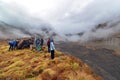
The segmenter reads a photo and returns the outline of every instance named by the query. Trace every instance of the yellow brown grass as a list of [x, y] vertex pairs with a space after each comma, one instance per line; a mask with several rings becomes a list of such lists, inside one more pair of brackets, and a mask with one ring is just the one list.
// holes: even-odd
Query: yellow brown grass
[[47, 52], [47, 48], [45, 46], [43, 50], [44, 51], [37, 52], [33, 50], [33, 51], [29, 49], [18, 50], [12, 51], [8, 51], [8, 47], [6, 43], [2, 43], [0, 47], [0, 80], [102, 80], [102, 78], [94, 73], [91, 69], [90, 67], [89, 67], [80, 60], [73, 57], [72, 56], [63, 54], [63, 53], [56, 50], [55, 53], [55, 59], [53, 60], [50, 59], [50, 53]]

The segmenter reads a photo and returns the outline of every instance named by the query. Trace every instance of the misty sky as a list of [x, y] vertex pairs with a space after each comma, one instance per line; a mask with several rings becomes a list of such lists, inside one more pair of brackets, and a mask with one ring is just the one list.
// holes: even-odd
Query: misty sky
[[[51, 25], [57, 32], [64, 33], [77, 33], [85, 31], [88, 32], [96, 26], [97, 24], [112, 21], [110, 20], [118, 19], [116, 18], [120, 17], [120, 0], [0, 0], [0, 20], [8, 22], [14, 24], [18, 23], [20, 21], [24, 23], [26, 21], [22, 20], [24, 17], [25, 16], [39, 19], [42, 21]], [[29, 19], [24, 19], [27, 20]], [[119, 27], [118, 29], [120, 29]]]

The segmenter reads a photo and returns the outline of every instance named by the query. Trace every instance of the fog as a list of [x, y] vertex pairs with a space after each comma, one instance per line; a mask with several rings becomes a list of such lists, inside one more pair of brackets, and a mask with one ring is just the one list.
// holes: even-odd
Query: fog
[[[40, 31], [41, 27], [45, 27], [48, 28], [54, 32], [55, 32], [60, 35], [69, 34], [75, 34], [83, 32], [84, 33], [82, 36], [74, 35], [72, 37], [68, 37], [70, 38], [70, 40], [78, 41], [76, 40], [86, 41], [94, 39], [106, 38], [114, 34], [119, 33], [120, 29], [119, 25], [120, 19], [119, 21], [120, 15], [120, 1], [118, 0], [103, 0], [105, 1], [99, 0], [55, 0], [18, 0], [1, 0], [0, 3], [0, 21], [2, 21], [8, 24], [13, 25], [11, 26], [7, 26], [14, 29], [13, 31], [9, 32], [9, 30], [6, 30], [10, 33], [16, 33], [16, 32], [21, 36], [26, 35], [24, 36], [29, 36], [32, 34], [39, 33], [37, 34], [41, 34], [44, 32], [40, 33]], [[91, 30], [95, 29], [98, 24], [104, 24], [102, 23], [107, 23], [106, 28], [102, 28], [95, 30], [97, 31], [93, 31]], [[29, 33], [30, 34], [23, 33], [23, 31], [19, 30], [21, 28]], [[8, 36], [2, 32], [0, 36]], [[19, 29], [15, 29], [15, 27], [19, 27]], [[10, 28], [5, 28], [8, 29]]]
[[17, 3], [9, 3], [5, 2], [7, 3], [1, 1], [0, 4], [0, 11], [1, 9], [0, 16], [0, 38], [6, 38], [4, 39], [8, 38], [6, 39], [11, 38], [19, 38], [26, 37], [35, 36], [37, 34], [44, 36], [47, 31], [48, 34], [48, 30], [50, 30], [49, 33], [52, 31], [54, 32], [54, 28], [53, 30], [50, 23], [49, 25], [49, 23], [45, 21], [40, 18], [34, 17], [28, 14], [26, 10], [22, 7], [21, 9], [21, 6], [16, 4]]

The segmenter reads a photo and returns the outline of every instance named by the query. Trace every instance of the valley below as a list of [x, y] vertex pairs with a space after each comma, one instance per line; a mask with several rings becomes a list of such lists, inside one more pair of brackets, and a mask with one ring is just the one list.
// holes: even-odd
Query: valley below
[[[88, 44], [80, 44], [77, 42], [61, 42], [58, 44], [56, 44], [57, 49], [66, 53], [67, 54], [69, 54], [76, 57], [80, 59], [84, 62], [88, 64], [94, 71], [96, 73], [104, 78], [104, 80], [120, 80], [120, 69], [119, 71], [120, 67], [120, 58], [119, 51], [117, 52], [115, 51], [120, 49], [119, 48], [118, 46], [118, 49], [117, 49], [114, 47], [117, 44], [113, 44], [115, 45], [113, 46], [111, 43], [112, 46], [107, 45], [108, 47], [102, 45], [103, 42], [100, 43], [100, 41], [99, 44], [97, 42], [97, 44], [96, 46], [94, 41], [93, 43], [86, 45]], [[100, 45], [98, 45], [101, 44], [101, 47]], [[116, 41], [114, 42], [116, 43]], [[107, 44], [103, 44], [105, 45]]]

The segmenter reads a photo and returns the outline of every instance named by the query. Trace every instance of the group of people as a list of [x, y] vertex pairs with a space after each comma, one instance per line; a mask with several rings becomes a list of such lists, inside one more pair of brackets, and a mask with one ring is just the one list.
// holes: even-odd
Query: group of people
[[[13, 50], [20, 49], [28, 48], [33, 49], [34, 44], [35, 46], [35, 47], [38, 52], [41, 51], [44, 43], [44, 41], [41, 37], [41, 39], [39, 38], [35, 38], [31, 37], [33, 38], [28, 39], [14, 40], [10, 40], [9, 43], [10, 48], [9, 46], [9, 51]], [[48, 52], [51, 53], [51, 59], [54, 59], [54, 54], [55, 50], [54, 52], [55, 49], [54, 42], [53, 38], [48, 38], [47, 43], [48, 48]]]
[[9, 47], [10, 45], [9, 50], [9, 51], [19, 49], [30, 48], [31, 44], [32, 46], [34, 42], [33, 38], [29, 38], [31, 39], [26, 39], [14, 40], [10, 40], [9, 43]]

